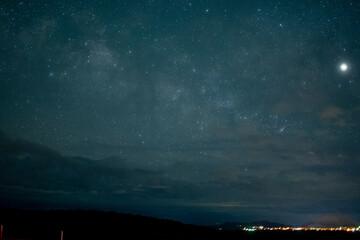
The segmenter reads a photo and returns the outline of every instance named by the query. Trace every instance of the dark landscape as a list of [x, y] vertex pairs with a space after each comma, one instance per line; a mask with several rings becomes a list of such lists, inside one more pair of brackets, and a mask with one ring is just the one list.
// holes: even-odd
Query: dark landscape
[[[0, 222], [3, 226], [3, 239], [57, 240], [61, 238], [61, 231], [63, 231], [63, 240], [88, 239], [191, 239], [305, 239], [310, 237], [313, 239], [324, 239], [328, 238], [341, 239], [358, 239], [360, 236], [360, 232], [349, 232], [339, 231], [335, 232], [325, 231], [266, 231], [248, 232], [241, 230], [233, 230], [233, 228], [219, 230], [219, 227], [209, 226], [200, 226], [188, 224], [183, 224], [180, 222], [136, 215], [128, 214], [120, 214], [115, 212], [68, 210], [37, 211], [33, 210], [23, 210], [8, 208], [0, 208]], [[281, 226], [274, 223], [274, 226]], [[258, 222], [262, 224], [265, 222]]]

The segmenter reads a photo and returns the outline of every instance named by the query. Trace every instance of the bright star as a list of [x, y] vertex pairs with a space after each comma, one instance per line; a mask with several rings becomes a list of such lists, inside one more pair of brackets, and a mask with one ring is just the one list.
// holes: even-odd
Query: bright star
[[349, 67], [346, 63], [341, 63], [340, 65], [340, 69], [343, 73], [344, 72], [348, 71]]

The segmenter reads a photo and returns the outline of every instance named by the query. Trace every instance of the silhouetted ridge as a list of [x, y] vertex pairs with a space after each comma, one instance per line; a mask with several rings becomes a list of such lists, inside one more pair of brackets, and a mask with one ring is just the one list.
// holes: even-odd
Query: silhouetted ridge
[[64, 234], [64, 240], [73, 239], [114, 239], [126, 236], [149, 237], [162, 237], [170, 239], [176, 239], [179, 237], [191, 238], [204, 233], [216, 231], [209, 228], [192, 225], [187, 225], [180, 222], [136, 215], [126, 214], [121, 214], [114, 212], [90, 211], [57, 210], [45, 211], [33, 211], [4, 208], [0, 208], [0, 223], [4, 225], [4, 235], [10, 237], [51, 240], [52, 239], [59, 239], [60, 231], [63, 230]]
[[[228, 239], [304, 239], [308, 238], [321, 239], [327, 239], [331, 238], [342, 239], [358, 239], [359, 233], [335, 232], [321, 232], [311, 231], [307, 232], [289, 231], [261, 231], [251, 232], [241, 231], [238, 227], [236, 231], [230, 228], [240, 224], [237, 223], [227, 223], [222, 226], [229, 226], [229, 230], [225, 231], [225, 227], [221, 231], [214, 228], [185, 224], [175, 221], [158, 219], [150, 217], [112, 212], [92, 211], [56, 210], [46, 211], [24, 210], [5, 208], [0, 208], [0, 224], [4, 226], [4, 240], [13, 238], [20, 239], [43, 240], [59, 240], [61, 231], [63, 231], [64, 236], [64, 240], [87, 240], [134, 239], [176, 239], [219, 239], [223, 240]], [[273, 225], [275, 224], [265, 221], [251, 223], [254, 224]]]

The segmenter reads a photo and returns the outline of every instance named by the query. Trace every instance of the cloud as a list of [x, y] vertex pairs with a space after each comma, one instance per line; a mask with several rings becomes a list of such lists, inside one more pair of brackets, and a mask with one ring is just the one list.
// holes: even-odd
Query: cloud
[[201, 189], [190, 183], [168, 179], [162, 172], [149, 170], [132, 166], [128, 161], [118, 157], [113, 157], [97, 160], [80, 157], [66, 157], [53, 150], [38, 144], [18, 139], [13, 139], [0, 132], [0, 190], [2, 204], [10, 204], [14, 200], [22, 202], [44, 202], [62, 205], [66, 203], [82, 206], [90, 204], [101, 206], [113, 206], [125, 204], [149, 204], [168, 199], [190, 199], [195, 198], [201, 193]]
[[218, 208], [243, 208], [254, 207], [254, 205], [246, 204], [242, 202], [230, 201], [232, 202], [205, 202], [193, 203], [190, 205], [194, 206]]
[[[323, 201], [327, 198], [333, 199], [359, 197], [359, 193], [354, 193], [354, 189], [359, 189], [354, 180], [359, 179], [356, 174], [358, 166], [355, 160], [357, 156], [355, 152], [356, 146], [336, 143], [322, 145], [317, 142], [308, 131], [294, 127], [285, 134], [267, 134], [261, 131], [261, 127], [255, 121], [246, 125], [231, 129], [224, 126], [220, 128], [216, 139], [212, 145], [217, 147], [208, 151], [208, 155], [213, 155], [214, 160], [218, 159], [218, 164], [210, 170], [213, 184], [232, 191], [232, 195], [223, 190], [223, 200], [240, 199], [246, 204], [256, 201], [270, 202], [276, 199], [283, 204], [301, 201], [307, 202], [318, 201]], [[214, 156], [215, 148], [218, 154]], [[255, 198], [262, 196], [260, 200]]]
[[[299, 139], [283, 138], [279, 136], [268, 136], [264, 137], [253, 131], [244, 130], [240, 133], [248, 132], [244, 135], [229, 134], [221, 140], [205, 141], [189, 146], [175, 146], [167, 152], [168, 156], [176, 159], [158, 170], [150, 170], [135, 164], [132, 158], [126, 159], [114, 156], [97, 160], [83, 157], [74, 157], [64, 156], [56, 151], [38, 144], [9, 137], [0, 130], [0, 205], [22, 205], [56, 207], [118, 209], [122, 211], [146, 211], [160, 212], [169, 214], [169, 207], [173, 213], [185, 215], [186, 210], [190, 212], [197, 208], [202, 211], [223, 213], [240, 215], [250, 211], [256, 214], [265, 209], [272, 211], [276, 208], [280, 208], [279, 212], [287, 212], [298, 206], [303, 206], [302, 213], [314, 210], [312, 203], [321, 202], [327, 199], [343, 200], [342, 204], [352, 198], [359, 198], [356, 167], [351, 168], [342, 162], [351, 163], [351, 155], [340, 154], [338, 148], [329, 153], [310, 148], [311, 143], [303, 144]], [[163, 148], [150, 149], [149, 158], [156, 156]], [[193, 160], [188, 162], [179, 158]], [[138, 150], [134, 147], [130, 152]], [[350, 203], [349, 208], [355, 205]], [[299, 144], [293, 143], [299, 140]]]
[[357, 127], [358, 125], [358, 120], [357, 120], [359, 112], [359, 108], [358, 106], [354, 108], [344, 109], [339, 107], [333, 106], [327, 106], [320, 112], [319, 116], [320, 120], [326, 125], [334, 126], [342, 128]]
[[339, 117], [344, 114], [344, 112], [341, 108], [333, 106], [326, 106], [320, 114], [320, 118], [323, 119], [335, 119]]

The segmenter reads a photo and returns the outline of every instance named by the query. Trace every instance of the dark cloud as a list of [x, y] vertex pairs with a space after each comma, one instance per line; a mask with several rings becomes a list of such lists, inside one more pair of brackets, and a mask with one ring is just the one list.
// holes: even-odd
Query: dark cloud
[[358, 107], [353, 108], [349, 109], [344, 109], [339, 107], [331, 106], [327, 106], [320, 114], [320, 118], [324, 123], [326, 125], [331, 125], [342, 128], [352, 128], [357, 126], [357, 120], [356, 120], [359, 114], [359, 110]]
[[[271, 150], [272, 154], [260, 165], [255, 162], [258, 156], [254, 157], [252, 151], [258, 151], [271, 141], [266, 140], [259, 145], [259, 149], [252, 150], [242, 157], [251, 159], [251, 161], [236, 161], [232, 156], [236, 157], [237, 153], [230, 153], [235, 149], [227, 149], [225, 155], [221, 150], [221, 143], [216, 143], [217, 149], [212, 149], [210, 143], [202, 143], [209, 146], [202, 151], [207, 151], [206, 159], [212, 159], [222, 162], [222, 168], [212, 162], [205, 163], [199, 157], [199, 162], [186, 163], [181, 161], [176, 163], [165, 172], [159, 171], [153, 171], [136, 167], [131, 163], [131, 159], [124, 159], [117, 157], [94, 160], [81, 157], [66, 157], [44, 146], [19, 139], [11, 138], [2, 133], [1, 144], [1, 179], [2, 204], [13, 205], [14, 201], [19, 205], [28, 206], [29, 202], [36, 206], [41, 205], [60, 207], [100, 207], [106, 204], [107, 208], [128, 209], [135, 212], [142, 208], [150, 211], [154, 208], [161, 212], [168, 207], [175, 206], [182, 211], [191, 212], [193, 208], [207, 209], [209, 213], [221, 211], [233, 214], [244, 214], [251, 210], [255, 212], [265, 209], [271, 209], [275, 207], [277, 201], [290, 208], [300, 204], [309, 203], [330, 197], [336, 200], [338, 193], [342, 196], [358, 197], [359, 192], [350, 194], [350, 190], [358, 188], [355, 183], [351, 183], [356, 175], [351, 176], [348, 171], [352, 168], [347, 168], [339, 163], [326, 161], [323, 165], [311, 152], [299, 160], [294, 158], [293, 153], [282, 152], [281, 155], [290, 155], [282, 159]], [[180, 172], [190, 177], [191, 181], [173, 176]], [[190, 147], [187, 151], [182, 148], [182, 154], [192, 155], [195, 151]], [[293, 169], [293, 161], [297, 161], [297, 167]], [[250, 138], [255, 142], [261, 141], [257, 138]], [[166, 176], [171, 173], [172, 179]], [[220, 159], [216, 154], [218, 150]], [[178, 218], [178, 213], [173, 212]], [[205, 166], [208, 170], [204, 171]]]
[[341, 108], [340, 108], [333, 106], [328, 106], [321, 112], [320, 117], [322, 119], [332, 119], [337, 118], [345, 113], [344, 112]]
[[144, 199], [150, 199], [196, 198], [196, 186], [188, 183], [184, 183], [166, 178], [163, 173], [132, 167], [126, 160], [116, 157], [109, 158], [98, 160], [93, 160], [80, 157], [66, 157], [46, 147], [29, 142], [17, 139], [12, 139], [5, 136], [1, 140], [0, 158], [1, 168], [1, 190], [8, 193], [2, 197], [3, 203], [17, 195], [34, 198], [38, 197], [42, 200], [55, 201], [59, 197], [64, 198], [69, 201], [74, 198], [75, 203], [79, 205], [89, 203], [96, 205], [102, 201], [106, 202], [113, 198], [119, 197], [118, 202], [112, 205], [126, 202], [131, 200], [143, 204], [145, 203]]

